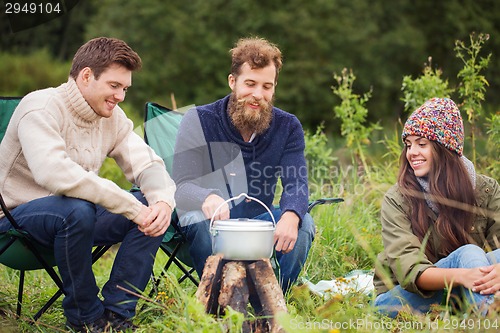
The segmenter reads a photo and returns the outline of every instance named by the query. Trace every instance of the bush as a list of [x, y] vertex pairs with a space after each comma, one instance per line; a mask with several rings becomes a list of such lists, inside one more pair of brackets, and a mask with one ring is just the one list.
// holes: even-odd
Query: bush
[[[307, 162], [308, 178], [310, 184], [319, 185], [324, 181], [331, 181], [331, 179], [326, 179], [331, 173], [333, 163], [336, 159], [332, 153], [332, 148], [329, 148], [328, 139], [323, 131], [324, 126], [323, 125], [318, 126], [314, 134], [307, 130], [305, 132], [305, 157]], [[311, 185], [310, 187], [311, 196], [315, 194]]]
[[32, 91], [49, 87], [55, 87], [67, 81], [69, 75], [70, 63], [65, 63], [52, 59], [48, 51], [44, 49], [25, 55], [0, 53], [0, 95], [7, 96], [23, 96]]
[[444, 80], [441, 78], [442, 70], [432, 68], [432, 58], [428, 57], [428, 64], [425, 65], [422, 75], [414, 80], [411, 76], [404, 76], [403, 78], [402, 89], [404, 97], [402, 99], [404, 102], [405, 111], [410, 112], [410, 113], [423, 104], [429, 99], [435, 97], [445, 98], [445, 97], [449, 98], [451, 94], [454, 90], [448, 87], [448, 80]]

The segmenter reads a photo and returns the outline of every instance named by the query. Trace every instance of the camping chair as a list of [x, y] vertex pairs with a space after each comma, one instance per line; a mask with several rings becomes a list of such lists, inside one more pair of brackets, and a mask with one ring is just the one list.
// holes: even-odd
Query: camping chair
[[[0, 192], [0, 205], [2, 210], [6, 217], [12, 225], [12, 229], [4, 233], [0, 233], [0, 263], [15, 270], [20, 270], [16, 313], [19, 318], [21, 314], [22, 302], [25, 278], [25, 271], [43, 269], [47, 272], [58, 288], [57, 292], [51, 297], [33, 317], [34, 321], [38, 320], [41, 315], [63, 294], [63, 287], [61, 279], [54, 269], [56, 265], [53, 250], [42, 246], [35, 241], [26, 231], [22, 230], [7, 208], [2, 196]], [[11, 116], [21, 99], [21, 97], [0, 97], [0, 142], [3, 137]], [[92, 253], [92, 262], [96, 261], [108, 250], [110, 246], [97, 246]]]
[[[144, 140], [163, 160], [166, 166], [167, 171], [171, 174], [176, 137], [179, 125], [182, 118], [182, 114], [155, 103], [149, 102], [145, 103], [144, 126]], [[153, 288], [150, 294], [157, 292], [157, 288], [162, 278], [171, 266], [173, 264], [181, 270], [182, 274], [178, 279], [178, 283], [182, 283], [186, 279], [190, 280], [197, 287], [199, 283], [198, 280], [194, 275], [195, 271], [193, 262], [189, 252], [189, 245], [186, 238], [180, 229], [178, 217], [174, 209], [171, 219], [171, 223], [164, 236], [160, 249], [167, 255], [168, 259], [159, 278], [153, 278]]]
[[[167, 171], [171, 172], [174, 153], [175, 143], [177, 133], [183, 114], [152, 102], [145, 103], [144, 128], [144, 139], [153, 150], [164, 160]], [[177, 214], [174, 209], [171, 224], [160, 247], [167, 255], [169, 258], [161, 274], [164, 275], [173, 262], [184, 274], [178, 279], [179, 283], [188, 278], [198, 287], [198, 281], [193, 275], [194, 271], [192, 259], [189, 254], [189, 246], [186, 238], [179, 227]], [[342, 198], [322, 198], [309, 203], [308, 212], [318, 205], [342, 202]], [[157, 278], [153, 278], [154, 284], [151, 294], [155, 292], [160, 280]]]

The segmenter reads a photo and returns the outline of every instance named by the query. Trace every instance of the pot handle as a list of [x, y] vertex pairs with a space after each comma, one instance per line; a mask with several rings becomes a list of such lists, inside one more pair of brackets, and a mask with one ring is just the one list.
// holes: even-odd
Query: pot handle
[[276, 222], [272, 213], [268, 207], [260, 200], [256, 198], [250, 196], [245, 193], [244, 193], [239, 194], [239, 195], [226, 200], [218, 206], [214, 212], [212, 217], [210, 221], [210, 228], [212, 228], [215, 216], [219, 210], [225, 204], [230, 202], [230, 201], [239, 199], [243, 197], [247, 197], [246, 198], [257, 202], [263, 206], [267, 211], [270, 215], [274, 226], [276, 225]]

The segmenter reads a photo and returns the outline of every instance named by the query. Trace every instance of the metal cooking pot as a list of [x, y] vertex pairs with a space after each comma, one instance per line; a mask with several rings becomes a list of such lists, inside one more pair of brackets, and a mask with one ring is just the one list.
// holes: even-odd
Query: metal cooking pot
[[[270, 258], [273, 252], [274, 243], [275, 219], [268, 207], [258, 199], [249, 196], [245, 193], [243, 193], [227, 200], [216, 209], [210, 221], [210, 231], [212, 238], [212, 250], [214, 254], [221, 253], [224, 259], [231, 260], [256, 260], [264, 258]], [[214, 221], [215, 216], [219, 210], [224, 204], [242, 197], [246, 197], [248, 199], [253, 200], [261, 204], [269, 213], [273, 222], [254, 219], [244, 219], [246, 218], [221, 220]]]

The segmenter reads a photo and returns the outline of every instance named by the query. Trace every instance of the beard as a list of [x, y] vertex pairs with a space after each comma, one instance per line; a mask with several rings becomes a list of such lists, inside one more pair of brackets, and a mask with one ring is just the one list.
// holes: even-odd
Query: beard
[[[257, 101], [253, 98], [245, 99], [246, 98], [237, 99], [236, 93], [232, 91], [228, 104], [228, 108], [229, 116], [234, 126], [241, 131], [248, 131], [256, 133], [258, 135], [266, 131], [270, 126], [272, 115], [273, 101], [269, 102]], [[258, 103], [260, 110], [255, 110], [251, 109], [246, 106], [246, 102], [253, 103]]]

